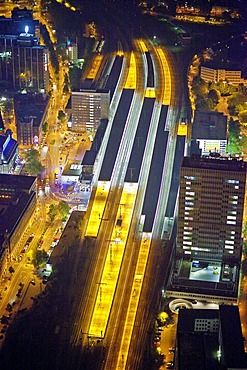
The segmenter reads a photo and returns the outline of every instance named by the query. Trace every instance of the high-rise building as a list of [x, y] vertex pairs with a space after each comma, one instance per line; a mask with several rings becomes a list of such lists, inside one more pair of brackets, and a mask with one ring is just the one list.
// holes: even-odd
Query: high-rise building
[[238, 303], [238, 286], [241, 261], [242, 243], [241, 239], [246, 177], [246, 163], [241, 160], [227, 158], [205, 157], [195, 155], [191, 157], [185, 157], [182, 164], [180, 176], [180, 184], [178, 214], [177, 239], [175, 263], [166, 292], [167, 297], [204, 300], [220, 304], [227, 303]]
[[198, 156], [184, 158], [181, 169], [179, 201], [178, 223], [177, 248], [185, 255], [195, 258], [220, 261], [225, 260], [239, 260], [241, 255], [241, 240], [246, 174], [246, 163], [242, 161], [218, 158], [203, 158]]
[[48, 63], [48, 50], [46, 47], [39, 44], [39, 21], [33, 20], [32, 11], [25, 9], [14, 9], [12, 13], [12, 18], [6, 18], [0, 19], [0, 82], [9, 89], [18, 90], [16, 91], [24, 90], [44, 92], [48, 89], [49, 80]]
[[102, 119], [106, 119], [108, 118], [110, 99], [110, 92], [107, 90], [84, 90], [72, 92], [71, 100], [72, 112], [72, 120], [71, 131], [96, 131]]

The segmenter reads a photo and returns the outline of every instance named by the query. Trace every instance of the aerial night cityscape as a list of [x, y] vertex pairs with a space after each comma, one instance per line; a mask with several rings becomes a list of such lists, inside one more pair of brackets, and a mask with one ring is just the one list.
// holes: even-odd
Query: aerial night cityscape
[[247, 192], [246, 185], [247, 161], [247, 0], [0, 0], [0, 370], [224, 370], [247, 369]]

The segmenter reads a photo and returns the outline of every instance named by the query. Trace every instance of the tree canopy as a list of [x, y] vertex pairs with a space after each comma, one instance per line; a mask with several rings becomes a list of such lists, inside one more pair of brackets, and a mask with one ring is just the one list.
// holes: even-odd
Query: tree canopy
[[36, 149], [32, 148], [31, 150], [27, 151], [25, 156], [26, 160], [25, 170], [31, 175], [37, 176], [43, 172], [45, 168], [41, 163], [39, 159], [40, 156], [38, 151]]

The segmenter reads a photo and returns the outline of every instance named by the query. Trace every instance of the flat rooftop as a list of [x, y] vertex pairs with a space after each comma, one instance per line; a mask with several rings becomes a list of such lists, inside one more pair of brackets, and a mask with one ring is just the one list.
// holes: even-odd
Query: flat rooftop
[[247, 163], [241, 160], [234, 158], [219, 157], [215, 158], [209, 157], [202, 157], [198, 155], [193, 155], [195, 156], [188, 157], [184, 157], [182, 164], [182, 167], [198, 168], [202, 168], [216, 170], [225, 171], [246, 172], [247, 164]]
[[167, 289], [168, 291], [193, 293], [198, 294], [237, 298], [238, 294], [238, 283], [240, 266], [236, 263], [232, 265], [217, 261], [199, 261], [194, 259], [192, 260], [177, 260], [171, 281]]

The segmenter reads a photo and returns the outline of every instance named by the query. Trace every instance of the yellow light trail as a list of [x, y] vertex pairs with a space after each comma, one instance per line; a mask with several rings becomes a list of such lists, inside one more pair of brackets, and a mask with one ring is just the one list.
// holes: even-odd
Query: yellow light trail
[[169, 67], [166, 56], [165, 55], [163, 49], [159, 48], [157, 48], [157, 51], [162, 62], [163, 67], [164, 71], [165, 81], [165, 87], [163, 99], [163, 104], [166, 105], [170, 105], [171, 97], [171, 75]]
[[102, 338], [104, 337], [115, 292], [123, 257], [130, 226], [138, 185], [139, 184], [125, 184], [123, 190], [120, 203], [115, 221], [115, 227], [112, 233], [109, 243], [106, 261], [100, 282], [98, 284], [98, 290], [95, 305], [88, 332], [90, 336]]
[[95, 196], [95, 197], [90, 215], [87, 227], [85, 234], [85, 236], [93, 237], [97, 237], [102, 217], [104, 212], [106, 201], [109, 191], [110, 186], [110, 182], [101, 182], [99, 181]]
[[143, 281], [143, 277], [145, 273], [146, 266], [150, 249], [151, 241], [151, 234], [144, 234], [142, 239], [137, 262], [134, 279], [134, 282], [132, 286], [131, 296], [129, 302], [128, 309], [125, 322], [123, 335], [122, 337], [120, 350], [118, 356], [117, 364], [116, 369], [125, 369], [127, 361], [129, 348], [136, 316], [138, 306], [142, 287]]
[[136, 89], [136, 62], [135, 57], [133, 51], [131, 54], [130, 61], [130, 65], [128, 73], [127, 80], [125, 86], [126, 89]]

